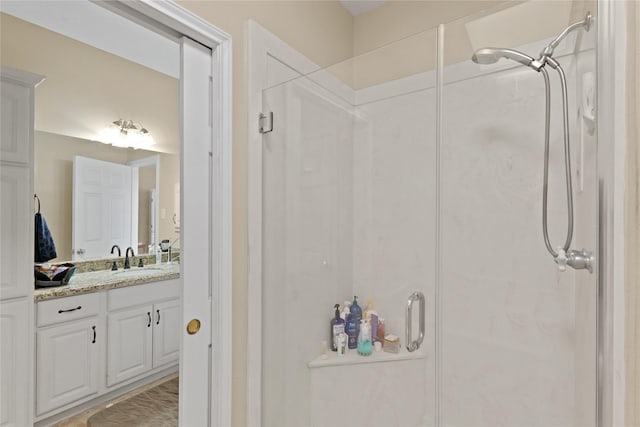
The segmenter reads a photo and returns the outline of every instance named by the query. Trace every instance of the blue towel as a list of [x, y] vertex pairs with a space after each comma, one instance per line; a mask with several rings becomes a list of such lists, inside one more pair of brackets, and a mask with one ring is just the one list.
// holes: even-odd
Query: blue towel
[[39, 212], [35, 214], [35, 240], [34, 244], [35, 258], [35, 262], [45, 262], [57, 257], [55, 245], [49, 229], [45, 220], [41, 213]]

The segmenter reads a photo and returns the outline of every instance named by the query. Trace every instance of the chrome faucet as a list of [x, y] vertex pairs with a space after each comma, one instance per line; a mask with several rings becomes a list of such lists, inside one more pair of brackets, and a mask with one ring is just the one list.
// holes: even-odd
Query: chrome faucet
[[173, 247], [176, 242], [180, 239], [180, 236], [178, 236], [169, 244], [167, 249], [168, 253], [167, 258], [167, 263], [172, 263], [173, 261]]
[[130, 250], [132, 259], [135, 256], [134, 251], [132, 247], [128, 247], [125, 254], [125, 258], [124, 269], [130, 269], [129, 252]]
[[[121, 250], [118, 245], [113, 245], [111, 249], [111, 254], [114, 254], [114, 250], [117, 249], [118, 253], [118, 257], [121, 257]], [[111, 270], [116, 271], [118, 268], [116, 260], [114, 260], [112, 264]]]

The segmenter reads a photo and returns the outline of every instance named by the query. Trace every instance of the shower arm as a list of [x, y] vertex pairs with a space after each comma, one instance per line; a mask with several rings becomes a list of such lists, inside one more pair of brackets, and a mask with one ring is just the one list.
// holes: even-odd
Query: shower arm
[[584, 19], [576, 23], [572, 24], [563, 31], [541, 52], [541, 56], [538, 61], [543, 63], [552, 56], [555, 49], [564, 38], [571, 32], [575, 30], [583, 27], [585, 31], [589, 31], [593, 18], [592, 14], [588, 11]]

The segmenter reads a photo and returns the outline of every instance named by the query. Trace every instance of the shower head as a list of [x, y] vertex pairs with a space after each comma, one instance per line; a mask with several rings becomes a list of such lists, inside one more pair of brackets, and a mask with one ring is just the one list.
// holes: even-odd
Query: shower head
[[494, 48], [488, 47], [479, 49], [473, 54], [471, 59], [476, 63], [481, 64], [491, 64], [496, 62], [501, 58], [505, 58], [513, 60], [529, 67], [534, 62], [534, 58], [515, 50], [503, 48]]

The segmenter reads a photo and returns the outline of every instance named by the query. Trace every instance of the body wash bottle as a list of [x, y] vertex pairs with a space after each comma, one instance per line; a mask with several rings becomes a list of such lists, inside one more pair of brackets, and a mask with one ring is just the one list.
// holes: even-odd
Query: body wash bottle
[[335, 310], [334, 317], [330, 323], [330, 337], [331, 347], [332, 351], [338, 351], [338, 336], [345, 332], [345, 322], [340, 315], [340, 304], [335, 304], [334, 308]]

